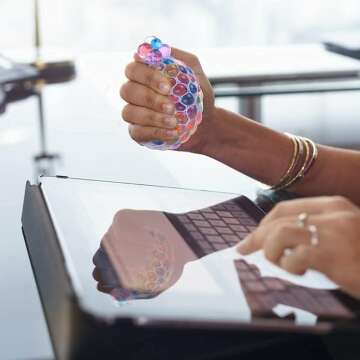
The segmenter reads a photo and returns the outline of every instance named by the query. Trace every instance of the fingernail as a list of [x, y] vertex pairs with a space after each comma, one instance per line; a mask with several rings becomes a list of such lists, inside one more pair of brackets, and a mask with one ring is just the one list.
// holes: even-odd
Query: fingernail
[[166, 136], [173, 138], [177, 137], [178, 136], [178, 132], [175, 130], [167, 130], [166, 132]]
[[164, 103], [163, 108], [164, 112], [171, 115], [174, 113], [175, 109], [174, 105], [169, 103], [165, 104]]
[[247, 250], [248, 244], [247, 246], [248, 242], [248, 237], [245, 238], [241, 241], [237, 247], [237, 251], [242, 254], [245, 255], [247, 254], [248, 248]]
[[164, 94], [168, 94], [170, 91], [170, 86], [169, 84], [165, 82], [161, 82], [159, 86], [159, 90]]
[[169, 117], [164, 120], [164, 122], [166, 127], [172, 128], [176, 127], [177, 123], [177, 119], [173, 117]]

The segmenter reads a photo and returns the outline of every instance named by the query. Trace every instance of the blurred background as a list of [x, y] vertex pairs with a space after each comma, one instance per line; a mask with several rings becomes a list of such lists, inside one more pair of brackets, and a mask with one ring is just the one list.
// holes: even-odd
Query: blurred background
[[[142, 0], [40, 0], [42, 37], [44, 47], [65, 49], [74, 55], [93, 52], [134, 51], [134, 47], [148, 35], [155, 34], [175, 46], [187, 49], [218, 47], [236, 47], [246, 45], [273, 45], [316, 42], [327, 32], [360, 30], [360, 2], [356, 0], [345, 0], [340, 3], [336, 0], [304, 0], [300, 3], [294, 0], [185, 0], [181, 1], [157, 0], [148, 1]], [[272, 97], [264, 100], [263, 117], [266, 123], [276, 128], [291, 130], [306, 134], [307, 129], [321, 141], [331, 144], [338, 144], [339, 131], [346, 140], [344, 145], [357, 147], [357, 140], [349, 127], [355, 114], [360, 110], [357, 94], [345, 93], [338, 94]], [[0, 5], [1, 22], [0, 27], [1, 34], [0, 49], [27, 48], [33, 43], [33, 3], [28, 0], [1, 0]], [[340, 122], [345, 126], [335, 130], [332, 125]], [[298, 111], [291, 113], [287, 109], [295, 107]], [[293, 124], [295, 128], [288, 129], [289, 124]]]
[[[304, 0], [300, 2], [293, 0], [184, 0], [180, 1], [158, 0], [147, 1], [143, 0], [40, 0], [41, 7], [44, 45], [70, 48], [76, 52], [99, 50], [103, 51], [126, 50], [132, 51], [137, 43], [151, 33], [157, 34], [161, 38], [170, 40], [179, 47], [218, 47], [263, 44], [273, 44], [311, 42], [321, 33], [333, 30], [345, 30], [360, 27], [360, 3], [356, 0], [345, 0], [340, 3], [336, 0]], [[2, 48], [13, 47], [26, 47], [33, 42], [32, 1], [20, 0], [2, 0], [0, 4], [0, 13], [4, 20], [0, 25], [1, 37], [0, 44]]]
[[[185, 0], [179, 1], [159, 0], [40, 0], [42, 41], [45, 49], [58, 49], [60, 54], [70, 54], [75, 60], [97, 53], [133, 52], [136, 47], [146, 36], [155, 34], [176, 47], [190, 49], [309, 43], [317, 42], [326, 32], [360, 30], [360, 0], [244, 0]], [[21, 233], [20, 217], [25, 181], [35, 177], [33, 157], [39, 150], [38, 120], [37, 103], [32, 97], [24, 102], [10, 105], [5, 114], [0, 116], [0, 254], [0, 359], [29, 359], [52, 358], [50, 343]], [[80, 79], [87, 77], [87, 85], [77, 83], [47, 87], [44, 92], [49, 148], [63, 156], [58, 165], [62, 173], [94, 177], [126, 178], [116, 160], [127, 155], [121, 152], [121, 141], [127, 141], [118, 130], [121, 106], [112, 101], [110, 107], [101, 89], [102, 75], [106, 69], [89, 66], [78, 75]], [[263, 122], [274, 128], [308, 136], [322, 143], [356, 148], [360, 148], [360, 109], [359, 92], [264, 97], [263, 104]], [[0, 0], [0, 54], [11, 54], [14, 59], [33, 58], [34, 29], [33, 2], [29, 0]], [[106, 84], [113, 84], [111, 91], [115, 94], [122, 78], [123, 69], [119, 68], [109, 75]], [[233, 110], [237, 109], [235, 100], [218, 100], [223, 105]], [[101, 146], [93, 146], [101, 138]]]

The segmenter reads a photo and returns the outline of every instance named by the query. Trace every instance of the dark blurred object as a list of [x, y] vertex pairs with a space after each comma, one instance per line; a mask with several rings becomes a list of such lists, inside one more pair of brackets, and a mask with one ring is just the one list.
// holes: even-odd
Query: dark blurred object
[[323, 43], [327, 50], [338, 54], [350, 57], [357, 59], [360, 59], [360, 31], [356, 31], [352, 32], [342, 32], [331, 34], [327, 36], [323, 37]]
[[62, 61], [45, 63], [39, 62], [31, 64], [22, 64], [14, 62], [7, 58], [0, 55], [0, 113], [5, 111], [6, 105], [9, 103], [21, 100], [33, 95], [37, 94], [37, 86], [40, 84], [56, 84], [70, 81], [75, 78], [76, 71], [74, 63], [71, 61]]
[[28, 93], [30, 93], [34, 83], [39, 77], [39, 73], [37, 69], [29, 65], [18, 64], [1, 55], [0, 56], [0, 113], [5, 112], [6, 103], [19, 99], [26, 98]]
[[290, 200], [295, 199], [298, 197], [296, 194], [289, 192], [281, 190], [280, 191], [276, 191], [268, 189], [261, 189], [257, 191], [255, 202], [259, 207], [267, 213], [268, 212], [278, 203], [282, 201]]

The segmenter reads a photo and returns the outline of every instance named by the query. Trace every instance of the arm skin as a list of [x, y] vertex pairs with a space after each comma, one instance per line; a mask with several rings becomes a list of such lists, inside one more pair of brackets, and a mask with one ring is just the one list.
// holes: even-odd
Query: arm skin
[[[223, 109], [215, 107], [213, 114], [212, 128], [207, 130], [208, 134], [203, 137], [208, 140], [202, 144], [198, 152], [213, 158], [249, 176], [269, 185], [276, 184], [288, 168], [293, 152], [293, 146], [291, 140], [285, 135], [275, 131], [242, 116]], [[343, 195], [360, 206], [360, 152], [323, 146], [319, 146], [319, 154], [316, 161], [305, 178], [293, 186], [289, 190], [303, 196], [336, 195]]]
[[[213, 158], [249, 176], [269, 185], [275, 185], [287, 170], [293, 154], [293, 145], [289, 137], [266, 127], [242, 116], [214, 106], [214, 93], [197, 57], [192, 54], [173, 48], [172, 55], [191, 66], [199, 80], [204, 94], [204, 104], [203, 121], [189, 141], [181, 146], [178, 150], [199, 153]], [[129, 81], [120, 88], [120, 95], [127, 103], [122, 112], [123, 119], [129, 123], [129, 133], [134, 140], [140, 143], [153, 140], [174, 141], [179, 134], [175, 131], [176, 121], [174, 117], [175, 109], [174, 105], [169, 98], [170, 86], [167, 78], [163, 76], [157, 71], [145, 65], [135, 56], [134, 61], [127, 66], [125, 73]], [[317, 160], [304, 178], [288, 189], [302, 196], [341, 195], [360, 205], [360, 152], [319, 146], [319, 154]]]

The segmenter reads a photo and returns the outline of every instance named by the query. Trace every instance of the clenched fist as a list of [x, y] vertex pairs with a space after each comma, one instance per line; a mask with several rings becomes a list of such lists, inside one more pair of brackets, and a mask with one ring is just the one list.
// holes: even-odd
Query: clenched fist
[[[136, 142], [141, 143], [150, 141], [159, 140], [169, 143], [175, 142], [178, 136], [176, 128], [177, 124], [177, 120], [175, 116], [175, 107], [169, 96], [170, 94], [170, 84], [168, 78], [156, 70], [142, 63], [139, 57], [135, 54], [134, 61], [127, 65], [125, 72], [128, 81], [120, 88], [120, 95], [127, 103], [123, 110], [122, 115], [123, 119], [129, 123], [129, 131], [130, 135]], [[180, 147], [180, 150], [192, 151], [200, 153], [202, 146], [207, 139], [213, 117], [214, 107], [214, 97], [212, 88], [206, 76], [203, 71], [200, 63], [196, 56], [180, 50], [172, 48], [172, 56], [184, 62], [192, 68], [199, 82], [204, 94], [204, 104], [203, 121], [196, 132], [188, 142]]]

